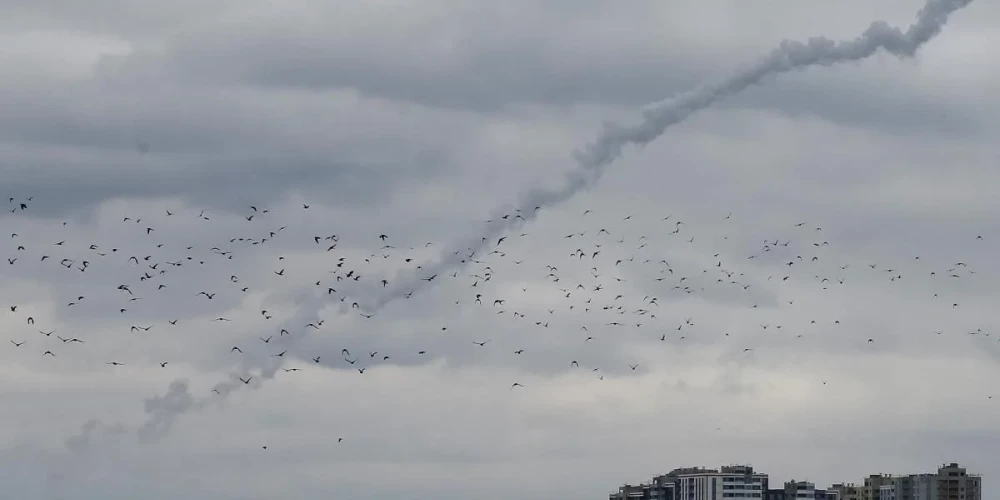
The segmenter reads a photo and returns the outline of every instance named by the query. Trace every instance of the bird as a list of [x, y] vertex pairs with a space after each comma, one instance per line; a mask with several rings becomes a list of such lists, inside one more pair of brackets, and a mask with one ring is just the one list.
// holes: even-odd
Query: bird
[[[882, 325], [866, 315], [809, 318], [810, 303], [831, 303], [850, 312], [850, 295], [864, 296], [895, 293], [904, 274], [910, 279], [906, 293], [927, 298], [927, 312], [944, 321], [986, 322], [964, 295], [988, 282], [974, 260], [989, 253], [993, 238], [977, 227], [974, 249], [967, 234], [955, 239], [961, 258], [942, 260], [939, 253], [908, 247], [877, 262], [852, 240], [838, 240], [830, 222], [752, 218], [742, 211], [739, 223], [726, 223], [736, 210], [705, 210], [682, 221], [655, 209], [638, 211], [625, 199], [606, 209], [570, 210], [523, 233], [518, 226], [533, 223], [532, 203], [495, 213], [482, 233], [456, 244], [427, 242], [405, 218], [406, 233], [332, 215], [325, 222], [310, 216], [326, 216], [333, 206], [302, 215], [297, 202], [261, 211], [263, 200], [242, 201], [240, 217], [206, 216], [194, 193], [184, 196], [192, 207], [152, 207], [152, 211], [130, 202], [113, 232], [94, 225], [65, 230], [45, 221], [7, 215], [12, 232], [4, 279], [13, 283], [36, 281], [51, 288], [51, 300], [37, 295], [31, 286], [11, 293], [23, 306], [11, 305], [11, 345], [23, 346], [17, 324], [38, 322], [42, 349], [52, 348], [52, 336], [68, 347], [51, 364], [73, 361], [98, 364], [101, 356], [133, 365], [184, 363], [183, 354], [168, 344], [209, 351], [206, 357], [238, 353], [245, 386], [259, 373], [257, 386], [269, 383], [268, 373], [303, 371], [292, 361], [310, 358], [315, 365], [333, 356], [330, 369], [343, 368], [333, 354], [340, 346], [343, 363], [363, 374], [373, 366], [390, 365], [405, 372], [418, 356], [427, 362], [442, 352], [447, 363], [456, 352], [429, 342], [486, 346], [497, 333], [502, 362], [548, 363], [554, 373], [591, 373], [601, 381], [605, 371], [593, 365], [600, 355], [627, 347], [631, 354], [652, 344], [691, 351], [715, 346], [748, 353], [756, 349], [728, 344], [744, 335], [763, 335], [790, 350], [849, 331], [828, 329], [843, 322], [856, 332]], [[685, 351], [641, 358], [645, 376]], [[963, 341], [983, 342], [990, 333], [972, 325]], [[932, 341], [949, 342], [954, 326], [941, 323]], [[733, 311], [714, 310], [694, 324], [694, 313], [720, 302]], [[358, 234], [328, 235], [327, 224], [357, 229]], [[394, 300], [411, 298], [415, 308], [382, 309]], [[211, 391], [224, 398], [233, 384], [228, 380]], [[444, 319], [427, 327], [426, 317], [461, 317], [460, 324]], [[236, 182], [223, 198], [247, 196]], [[134, 376], [131, 370], [107, 370], [106, 376]], [[9, 351], [10, 356], [35, 356], [33, 349]], [[878, 314], [890, 321], [895, 314], [888, 308]], [[369, 361], [351, 355], [351, 351], [369, 353]], [[265, 348], [244, 339], [256, 334]], [[355, 308], [365, 328], [353, 325]], [[881, 341], [876, 354], [895, 345]], [[9, 208], [18, 209], [19, 196], [10, 199]], [[407, 322], [405, 338], [395, 329]], [[454, 201], [456, 212], [469, 210]], [[289, 377], [286, 384], [307, 381]], [[674, 327], [678, 334], [665, 344]], [[275, 193], [285, 188], [275, 180]], [[627, 363], [634, 373], [641, 365]]]

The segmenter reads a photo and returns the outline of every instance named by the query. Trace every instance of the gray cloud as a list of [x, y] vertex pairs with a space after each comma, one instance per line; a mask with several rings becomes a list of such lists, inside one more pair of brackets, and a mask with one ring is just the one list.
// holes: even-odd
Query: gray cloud
[[[272, 498], [276, 496], [375, 498], [536, 498], [591, 496], [679, 465], [750, 461], [780, 480], [850, 481], [878, 471], [919, 472], [953, 459], [995, 476], [997, 336], [992, 316], [995, 242], [995, 114], [981, 103], [998, 78], [977, 55], [997, 9], [976, 2], [954, 15], [943, 34], [907, 63], [885, 58], [786, 75], [696, 115], [621, 159], [613, 174], [508, 234], [493, 254], [489, 245], [462, 268], [442, 267], [436, 286], [421, 287], [438, 255], [478, 244], [485, 220], [502, 216], [515, 193], [558, 184], [575, 163], [567, 153], [600, 133], [601, 119], [632, 124], [638, 106], [722, 77], [783, 39], [821, 34], [850, 40], [874, 18], [905, 27], [919, 5], [901, 1], [882, 4], [843, 3], [819, 17], [792, 4], [752, 9], [709, 2], [685, 9], [656, 2], [613, 11], [598, 2], [554, 2], [539, 6], [429, 4], [425, 9], [364, 9], [300, 2], [277, 14], [255, 2], [162, 5], [10, 6], [0, 31], [9, 43], [0, 56], [12, 76], [3, 82], [2, 188], [29, 208], [0, 214], [4, 253], [0, 324], [13, 344], [0, 351], [6, 426], [0, 426], [0, 478], [11, 493], [24, 498]], [[735, 405], [755, 419], [722, 411]], [[350, 269], [363, 277], [338, 281]]]

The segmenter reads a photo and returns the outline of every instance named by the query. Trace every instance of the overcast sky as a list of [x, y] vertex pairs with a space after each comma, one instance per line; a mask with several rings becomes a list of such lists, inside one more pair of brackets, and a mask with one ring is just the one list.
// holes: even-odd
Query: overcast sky
[[692, 116], [643, 148], [628, 148], [597, 184], [504, 234], [508, 237], [425, 283], [424, 267], [463, 248], [498, 221], [528, 189], [557, 185], [606, 120], [634, 124], [644, 105], [725, 77], [789, 39], [854, 39], [876, 19], [906, 28], [922, 5], [920, 0], [620, 2], [220, 0], [157, 2], [95, 1], [0, 2], [0, 192], [3, 257], [0, 286], [0, 379], [0, 483], [9, 498], [143, 499], [503, 499], [602, 498], [619, 486], [682, 466], [751, 463], [777, 481], [858, 482], [867, 474], [929, 472], [955, 460], [986, 476], [983, 498], [999, 497], [1000, 457], [1000, 322], [996, 317], [1000, 212], [996, 105], [999, 5], [980, 0], [953, 14], [941, 34], [907, 60], [880, 53], [863, 61], [780, 75]]

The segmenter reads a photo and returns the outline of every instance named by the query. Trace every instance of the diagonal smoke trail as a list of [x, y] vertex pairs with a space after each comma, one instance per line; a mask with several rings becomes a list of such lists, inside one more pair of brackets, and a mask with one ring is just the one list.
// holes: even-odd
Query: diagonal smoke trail
[[[624, 146], [631, 144], [642, 146], [662, 135], [667, 128], [683, 121], [695, 113], [726, 97], [737, 94], [767, 77], [813, 66], [828, 66], [836, 63], [863, 60], [881, 48], [900, 58], [912, 57], [920, 47], [940, 32], [951, 13], [969, 4], [973, 0], [930, 0], [917, 14], [917, 21], [904, 32], [881, 21], [874, 22], [855, 40], [835, 42], [824, 37], [810, 38], [807, 42], [783, 41], [771, 53], [721, 81], [704, 85], [670, 99], [648, 105], [642, 112], [642, 120], [629, 128], [608, 122], [596, 140], [574, 155], [579, 168], [568, 172], [563, 185], [555, 189], [536, 188], [523, 194], [514, 209], [519, 211], [524, 220], [498, 218], [511, 211], [495, 211], [492, 223], [483, 234], [473, 236], [458, 248], [466, 248], [471, 252], [479, 252], [495, 241], [498, 236], [534, 218], [539, 208], [558, 205], [597, 182], [610, 164], [620, 157]], [[418, 276], [412, 271], [403, 272], [392, 280], [393, 285], [369, 306], [375, 310], [426, 284], [422, 277], [453, 270], [465, 266], [467, 255], [445, 252], [438, 261], [423, 266], [424, 275]]]
[[[389, 303], [432, 282], [423, 281], [424, 277], [460, 269], [469, 262], [469, 256], [487, 248], [501, 235], [535, 218], [541, 208], [558, 205], [597, 182], [609, 166], [620, 156], [627, 145], [645, 145], [664, 133], [667, 128], [683, 121], [695, 113], [761, 82], [763, 78], [813, 66], [828, 66], [836, 63], [863, 60], [881, 49], [900, 58], [912, 57], [921, 46], [940, 33], [950, 14], [968, 5], [973, 0], [929, 0], [918, 13], [916, 22], [904, 31], [880, 21], [873, 22], [857, 39], [836, 42], [821, 36], [803, 42], [785, 40], [766, 56], [720, 81], [704, 85], [670, 99], [645, 106], [640, 122], [629, 127], [608, 123], [594, 142], [573, 154], [579, 167], [567, 173], [563, 185], [554, 189], [535, 188], [522, 194], [516, 204], [496, 210], [492, 215], [494, 220], [482, 234], [473, 235], [462, 244], [454, 247], [467, 250], [456, 254], [445, 250], [437, 261], [423, 265], [420, 275], [411, 270], [399, 273], [392, 279], [390, 288], [368, 290], [374, 298], [365, 308], [373, 313]], [[187, 392], [187, 384], [176, 380], [165, 396], [146, 400], [148, 420], [141, 428], [140, 437], [159, 437], [165, 435], [178, 415], [204, 406], [210, 399], [196, 400]], [[316, 294], [307, 292], [300, 300], [299, 310], [287, 324], [299, 326], [319, 319], [320, 311], [328, 303]], [[245, 368], [260, 368], [260, 380], [272, 378], [282, 364], [284, 358], [262, 358], [249, 361]], [[242, 384], [234, 379], [215, 385], [223, 395], [240, 388]], [[516, 211], [524, 218], [499, 218]]]

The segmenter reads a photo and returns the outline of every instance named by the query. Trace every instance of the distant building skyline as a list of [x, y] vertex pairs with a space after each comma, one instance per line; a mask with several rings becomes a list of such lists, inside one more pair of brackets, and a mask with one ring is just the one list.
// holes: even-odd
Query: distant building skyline
[[750, 465], [729, 465], [714, 469], [699, 467], [677, 468], [666, 474], [654, 477], [650, 482], [637, 485], [622, 485], [617, 492], [609, 494], [610, 500], [717, 500], [735, 498], [765, 498], [764, 494], [768, 489], [768, 475], [757, 472]]
[[954, 462], [942, 464], [936, 472], [904, 475], [872, 474], [864, 478], [862, 484], [836, 483], [825, 489], [817, 488], [814, 482], [794, 479], [785, 482], [782, 488], [769, 489], [769, 474], [754, 470], [751, 465], [730, 465], [712, 469], [704, 467], [677, 468], [666, 474], [654, 477], [651, 481], [635, 485], [625, 484], [609, 495], [609, 500], [715, 500], [738, 499], [790, 500], [982, 500], [981, 476], [968, 473], [967, 469]]

